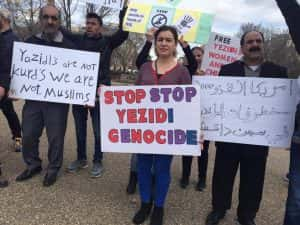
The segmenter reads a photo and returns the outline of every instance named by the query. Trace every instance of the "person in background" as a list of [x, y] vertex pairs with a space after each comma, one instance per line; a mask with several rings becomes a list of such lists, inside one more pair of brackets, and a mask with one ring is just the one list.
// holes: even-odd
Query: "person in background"
[[[152, 209], [151, 197], [152, 181], [152, 167], [154, 172], [155, 182], [154, 206], [150, 221], [150, 225], [159, 225], [163, 224], [164, 204], [168, 191], [171, 178], [170, 173], [170, 169], [173, 156], [171, 155], [145, 154], [137, 154], [138, 162], [138, 174], [137, 172], [141, 204], [140, 208], [132, 219], [134, 224], [142, 224], [150, 214]], [[191, 84], [191, 77], [188, 71], [185, 67], [178, 64], [176, 57], [176, 49], [178, 41], [178, 35], [176, 29], [170, 26], [162, 26], [154, 33], [155, 52], [157, 56], [157, 59], [143, 64], [139, 71], [136, 83], [138, 85], [158, 85]]]
[[7, 120], [12, 134], [12, 138], [14, 141], [15, 151], [19, 153], [22, 149], [21, 127], [19, 119], [15, 111], [12, 100], [7, 97], [7, 92], [9, 88], [10, 73], [12, 60], [13, 45], [14, 41], [19, 41], [18, 37], [14, 34], [11, 28], [11, 13], [7, 9], [1, 8], [0, 11], [0, 31], [2, 36], [2, 40], [0, 52], [0, 58], [2, 62], [1, 69], [0, 67], [1, 72], [0, 77], [2, 77], [4, 81], [0, 83], [0, 88], [3, 90], [0, 90], [0, 108]]
[[[203, 191], [206, 187], [207, 168], [208, 162], [208, 157], [209, 141], [204, 141], [203, 147], [204, 147], [202, 151], [201, 152], [201, 156], [197, 156], [198, 164], [198, 181], [195, 188], [198, 191]], [[180, 180], [180, 187], [184, 189], [188, 186], [189, 182], [189, 178], [191, 173], [191, 168], [193, 156], [182, 156], [182, 176]], [[192, 53], [197, 63], [197, 68], [195, 72], [191, 75], [204, 75], [204, 73], [201, 69], [202, 59], [204, 54], [204, 50], [203, 47], [199, 47], [197, 46], [192, 48]]]
[[[3, 77], [0, 71], [0, 105], [1, 107], [1, 101], [3, 97], [4, 97], [7, 90], [8, 79], [4, 75]], [[4, 178], [4, 176], [2, 174], [2, 166], [0, 162], [0, 188], [3, 188], [8, 186], [8, 180]], [[3, 47], [3, 38], [1, 32], [0, 34], [0, 49], [4, 48]], [[1, 72], [1, 68], [3, 68], [3, 60], [0, 60], [0, 70]], [[1, 55], [1, 51], [0, 53]]]
[[[289, 187], [287, 200], [286, 205], [286, 209], [284, 221], [284, 225], [298, 225], [300, 222], [300, 109], [299, 98], [298, 100], [297, 111], [295, 120], [296, 124], [292, 140], [290, 151], [290, 165], [288, 179], [289, 177]], [[289, 29], [290, 34], [297, 50], [298, 54], [300, 54], [300, 6], [296, 0], [276, 0], [277, 3], [285, 19]], [[298, 76], [298, 84], [300, 88], [300, 79]]]
[[[86, 30], [84, 34], [73, 34], [63, 29], [61, 29], [64, 35], [71, 40], [78, 49], [79, 50], [98, 52], [101, 54], [98, 74], [98, 88], [102, 85], [111, 85], [109, 70], [110, 66], [111, 55], [114, 49], [121, 45], [128, 37], [128, 32], [123, 31], [122, 28], [123, 19], [126, 12], [126, 2], [124, 3], [125, 8], [119, 12], [119, 28], [112, 36], [105, 36], [102, 34], [103, 28], [103, 22], [101, 17], [95, 13], [92, 12], [87, 14], [86, 19]], [[96, 102], [94, 107], [91, 107], [79, 105], [73, 105], [72, 110], [75, 123], [77, 146], [77, 159], [70, 163], [67, 169], [70, 172], [76, 172], [81, 169], [88, 168], [86, 143], [87, 137], [87, 125], [88, 113], [90, 113], [94, 136], [94, 147], [93, 166], [90, 172], [91, 177], [94, 178], [100, 177], [103, 171], [103, 155], [100, 142], [100, 111], [98, 99], [96, 97]]]

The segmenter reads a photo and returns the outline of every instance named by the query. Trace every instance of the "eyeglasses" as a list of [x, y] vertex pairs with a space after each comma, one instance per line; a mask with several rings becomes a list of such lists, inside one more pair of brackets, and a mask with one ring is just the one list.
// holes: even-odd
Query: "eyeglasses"
[[49, 20], [50, 19], [54, 21], [57, 21], [58, 19], [58, 17], [56, 16], [51, 16], [46, 14], [41, 17], [45, 20]]

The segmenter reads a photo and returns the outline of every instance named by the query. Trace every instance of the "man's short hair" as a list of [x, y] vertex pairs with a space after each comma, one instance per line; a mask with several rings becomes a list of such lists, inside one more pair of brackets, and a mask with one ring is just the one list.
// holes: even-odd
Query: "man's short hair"
[[61, 12], [59, 8], [58, 8], [53, 4], [48, 4], [44, 5], [44, 6], [40, 8], [39, 13], [39, 18], [41, 21], [43, 14], [43, 10], [48, 7], [52, 7], [56, 9], [57, 9], [58, 13], [58, 20], [61, 21]]
[[242, 46], [246, 43], [243, 42], [245, 42], [245, 38], [248, 33], [252, 32], [256, 32], [260, 34], [262, 38], [263, 42], [265, 41], [264, 36], [262, 32], [257, 30], [248, 30], [250, 31], [246, 31], [242, 36], [240, 41], [240, 45]]
[[5, 9], [6, 8], [1, 8], [0, 11], [0, 17], [4, 18], [4, 19], [9, 21], [10, 22], [12, 18], [12, 16], [9, 10]]
[[103, 25], [103, 21], [101, 17], [97, 14], [93, 12], [91, 12], [86, 15], [86, 19], [94, 18], [97, 19], [97, 20], [99, 23], [101, 27]]

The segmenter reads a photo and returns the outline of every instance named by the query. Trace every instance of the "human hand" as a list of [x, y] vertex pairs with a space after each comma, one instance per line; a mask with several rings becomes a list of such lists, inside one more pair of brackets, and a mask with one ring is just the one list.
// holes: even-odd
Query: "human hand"
[[149, 42], [152, 42], [154, 38], [154, 34], [157, 30], [158, 29], [153, 27], [149, 29], [145, 35], [146, 36], [146, 40]]
[[5, 88], [1, 87], [0, 88], [0, 100], [2, 100], [4, 98], [5, 94]]
[[195, 74], [196, 75], [200, 75], [201, 76], [205, 75], [205, 72], [203, 71], [204, 70], [198, 69]]
[[183, 48], [189, 47], [188, 46], [188, 42], [185, 41], [183, 36], [184, 35], [180, 36], [179, 40], [178, 40], [180, 44], [182, 47]]

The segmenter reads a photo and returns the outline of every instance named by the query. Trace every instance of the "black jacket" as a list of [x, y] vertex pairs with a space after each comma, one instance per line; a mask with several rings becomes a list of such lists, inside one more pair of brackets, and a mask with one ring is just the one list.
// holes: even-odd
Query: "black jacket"
[[[276, 0], [279, 7], [284, 17], [289, 28], [290, 34], [292, 38], [295, 45], [296, 51], [297, 49], [298, 54], [300, 54], [300, 22], [299, 24], [300, 18], [300, 5], [295, 1], [297, 0]], [[299, 103], [297, 107], [296, 118], [296, 123], [295, 127], [296, 131], [300, 132], [300, 105]]]
[[53, 42], [55, 41], [49, 42], [43, 39], [36, 36], [33, 36], [29, 38], [24, 42], [34, 44], [43, 45], [51, 47], [56, 47], [70, 49], [74, 49], [75, 47], [73, 43], [71, 41], [64, 37], [62, 41], [63, 42]]
[[126, 8], [120, 11], [119, 18], [119, 27], [118, 31], [111, 36], [104, 36], [100, 35], [100, 36], [96, 38], [93, 37], [89, 37], [85, 34], [81, 35], [82, 34], [73, 34], [67, 31], [62, 29], [63, 34], [69, 39], [73, 42], [76, 47], [76, 49], [80, 50], [96, 52], [101, 52], [100, 60], [98, 76], [98, 84], [111, 85], [111, 80], [109, 75], [110, 69], [110, 63], [112, 51], [123, 43], [128, 37], [129, 33], [122, 30], [122, 26], [123, 20], [126, 12]]
[[1, 33], [0, 48], [0, 86], [5, 88], [7, 92], [8, 91], [10, 83], [10, 74], [12, 58], [13, 48], [13, 42], [19, 40], [15, 34], [13, 33], [11, 29]]
[[292, 38], [296, 48], [297, 51], [300, 55], [300, 22], [299, 24], [300, 18], [300, 6], [297, 2], [296, 0], [276, 0], [279, 7], [284, 17], [289, 28], [290, 34]]
[[[260, 77], [271, 78], [287, 78], [287, 69], [284, 67], [275, 64], [271, 62], [270, 62], [265, 61], [261, 66], [261, 70]], [[244, 63], [244, 62], [239, 60], [232, 63], [225, 65], [222, 66], [220, 72], [219, 71], [219, 76], [245, 76]]]
[[[287, 78], [287, 69], [284, 67], [275, 64], [271, 62], [264, 62], [261, 68], [260, 77], [269, 78]], [[220, 73], [219, 71], [219, 76], [236, 76], [238, 77], [245, 76], [244, 63], [244, 62], [238, 60], [230, 64], [224, 65], [221, 68]], [[235, 149], [233, 148], [240, 149], [257, 150], [262, 151], [262, 152], [265, 156], [269, 153], [267, 152], [268, 148], [267, 146], [252, 145], [244, 144], [229, 143], [221, 142], [216, 142], [216, 147], [218, 148], [227, 149], [225, 148]]]

